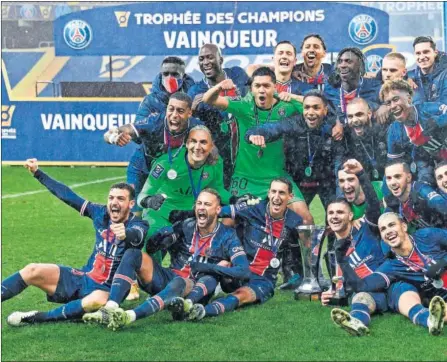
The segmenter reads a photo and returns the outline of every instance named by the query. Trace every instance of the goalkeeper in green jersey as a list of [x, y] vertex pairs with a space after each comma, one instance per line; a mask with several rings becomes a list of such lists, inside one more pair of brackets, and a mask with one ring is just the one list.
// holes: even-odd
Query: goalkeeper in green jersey
[[280, 177], [286, 177], [292, 181], [293, 187], [293, 198], [289, 203], [289, 207], [301, 216], [305, 224], [313, 224], [313, 219], [299, 189], [293, 182], [291, 178], [284, 170], [285, 159], [282, 139], [261, 147], [247, 143], [244, 139], [244, 135], [249, 128], [261, 125], [270, 122], [275, 122], [302, 112], [302, 103], [294, 99], [287, 93], [282, 93], [280, 97], [275, 95], [275, 88], [276, 80], [275, 73], [267, 67], [261, 67], [254, 72], [251, 79], [251, 93], [241, 100], [232, 100], [226, 97], [219, 96], [219, 92], [235, 87], [231, 79], [226, 79], [208, 90], [203, 97], [204, 102], [231, 113], [237, 120], [239, 139], [239, 149], [236, 157], [234, 173], [231, 180], [230, 193], [238, 197], [248, 193], [261, 198], [265, 197], [265, 190], [269, 188], [271, 180]]
[[192, 128], [189, 133], [185, 144], [175, 154], [169, 153], [162, 155], [154, 162], [148, 178], [141, 192], [138, 196], [137, 202], [143, 209], [143, 219], [149, 222], [150, 228], [145, 239], [148, 238], [162, 227], [170, 225], [169, 215], [172, 210], [183, 210], [192, 209], [193, 205], [201, 190], [207, 188], [216, 189], [222, 197], [222, 201], [228, 203], [229, 193], [223, 187], [223, 163], [213, 142], [209, 129], [201, 124]]

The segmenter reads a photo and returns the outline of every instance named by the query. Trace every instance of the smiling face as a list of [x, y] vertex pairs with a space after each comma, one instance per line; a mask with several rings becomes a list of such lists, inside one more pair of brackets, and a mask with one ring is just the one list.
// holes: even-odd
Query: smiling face
[[294, 48], [291, 44], [283, 43], [277, 46], [274, 54], [273, 59], [275, 70], [282, 74], [291, 74], [294, 66], [297, 60]]
[[134, 200], [130, 200], [129, 196], [129, 191], [124, 189], [112, 188], [109, 192], [107, 206], [107, 210], [111, 220], [114, 223], [121, 223], [127, 220], [132, 208], [136, 202]]
[[188, 124], [188, 119], [192, 116], [192, 112], [190, 108], [186, 102], [177, 99], [171, 98], [168, 103], [166, 114], [167, 124], [168, 128], [171, 133], [179, 133], [183, 132], [186, 128]]
[[323, 101], [320, 97], [312, 96], [308, 96], [304, 98], [303, 107], [303, 115], [306, 123], [309, 128], [312, 129], [316, 128], [320, 126], [327, 114], [328, 110]]
[[434, 65], [437, 54], [436, 50], [432, 49], [431, 45], [428, 41], [423, 43], [419, 43], [414, 46], [414, 51], [416, 58], [417, 65], [419, 66], [423, 74], [429, 74], [433, 69]]
[[438, 167], [435, 172], [435, 176], [438, 188], [445, 193], [447, 193], [447, 165], [439, 167]]
[[220, 54], [216, 46], [212, 45], [204, 45], [201, 49], [199, 53], [198, 61], [200, 69], [207, 79], [217, 80], [215, 79], [222, 73], [222, 69], [223, 59]]
[[353, 214], [349, 207], [345, 203], [341, 202], [335, 202], [328, 205], [327, 211], [327, 218], [328, 224], [333, 232], [340, 234], [346, 232], [350, 228], [352, 219], [353, 219]]
[[213, 147], [213, 142], [210, 134], [205, 130], [199, 130], [193, 130], [189, 133], [188, 138], [186, 143], [186, 147], [188, 151], [188, 161], [190, 165], [196, 168], [204, 164], [206, 161]]
[[217, 197], [214, 194], [204, 191], [199, 194], [195, 204], [195, 209], [196, 221], [199, 229], [209, 229], [214, 228], [215, 224], [217, 223], [218, 215], [221, 211], [221, 207]]
[[387, 213], [382, 215], [379, 219], [378, 224], [381, 236], [384, 242], [394, 249], [398, 249], [402, 247], [405, 242], [407, 238], [407, 225], [399, 219], [397, 215], [393, 213]]
[[287, 209], [288, 202], [293, 198], [293, 194], [289, 192], [288, 185], [282, 182], [278, 181], [273, 181], [270, 186], [268, 193], [269, 205], [269, 209], [270, 215], [274, 218], [278, 219], [283, 217]]
[[394, 196], [398, 198], [405, 194], [405, 193], [410, 186], [412, 178], [411, 173], [405, 171], [403, 164], [393, 164], [395, 165], [387, 166], [385, 169], [386, 184]]
[[309, 68], [315, 68], [320, 66], [323, 58], [326, 56], [326, 52], [320, 39], [314, 37], [310, 37], [305, 40], [302, 46], [301, 52], [305, 65]]
[[367, 102], [352, 102], [347, 105], [347, 112], [348, 125], [354, 132], [357, 137], [364, 137], [367, 128], [371, 126], [371, 119], [372, 113], [369, 108]]
[[337, 62], [337, 69], [343, 82], [347, 82], [358, 79], [360, 72], [360, 61], [356, 55], [350, 51], [345, 51], [339, 58]]
[[403, 90], [391, 90], [384, 95], [384, 102], [387, 107], [391, 113], [398, 122], [402, 122], [408, 119], [411, 113], [413, 107], [412, 102], [412, 98], [410, 94]]
[[349, 203], [355, 203], [359, 196], [362, 191], [359, 181], [358, 177], [356, 175], [348, 173], [342, 170], [338, 170], [338, 178], [339, 186], [342, 191], [345, 198]]
[[271, 77], [267, 75], [263, 76], [255, 76], [251, 86], [251, 90], [257, 106], [262, 109], [270, 109], [273, 104], [273, 96], [275, 92], [275, 85]]
[[401, 59], [395, 58], [389, 58], [385, 56], [383, 60], [382, 67], [382, 77], [383, 81], [389, 81], [402, 80], [404, 76], [407, 74], [406, 65]]

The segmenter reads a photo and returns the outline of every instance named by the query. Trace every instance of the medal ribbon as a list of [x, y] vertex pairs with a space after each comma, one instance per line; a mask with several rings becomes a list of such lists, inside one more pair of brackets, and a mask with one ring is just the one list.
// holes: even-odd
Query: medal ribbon
[[[413, 245], [413, 249], [409, 257], [403, 257], [397, 254], [396, 253], [396, 258], [403, 263], [411, 268], [413, 271], [418, 272], [420, 268], [420, 270], [425, 273], [427, 271], [426, 266], [426, 262], [424, 257], [420, 251], [418, 250], [416, 245], [414, 242], [413, 238], [410, 236]], [[422, 266], [417, 264], [410, 260], [412, 254], [415, 253], [423, 263], [424, 265]]]
[[324, 142], [324, 131], [322, 126], [321, 131], [321, 139], [316, 148], [312, 156], [312, 153], [311, 155], [310, 136], [308, 131], [307, 133], [307, 137], [308, 151], [308, 155], [309, 167], [312, 168], [313, 164], [314, 158], [316, 154], [317, 153]]
[[[340, 98], [340, 102], [342, 109], [342, 113], [346, 114], [347, 102], [345, 95], [345, 91], [343, 89], [341, 85], [339, 91]], [[354, 98], [358, 98], [360, 95], [360, 90], [363, 83], [363, 78], [360, 78], [360, 80], [357, 89], [355, 90], [355, 94]], [[347, 123], [346, 120], [345, 118], [345, 123]]]
[[204, 238], [210, 238], [209, 241], [204, 242], [199, 249], [199, 242], [202, 237], [201, 237], [199, 232], [197, 226], [196, 226], [193, 237], [194, 243], [194, 251], [192, 261], [196, 261], [198, 256], [199, 256], [201, 251], [208, 245], [211, 246], [213, 240], [217, 233], [219, 227], [219, 223], [218, 222], [213, 232], [203, 237]]
[[197, 190], [195, 187], [192, 172], [191, 167], [187, 159], [187, 153], [185, 153], [185, 161], [187, 166], [190, 184], [192, 189], [193, 195], [195, 200], [197, 199], [199, 194], [201, 190], [201, 184], [203, 176], [204, 170], [203, 165], [200, 177], [197, 186]]
[[273, 220], [270, 214], [269, 209], [269, 204], [267, 204], [266, 217], [267, 224], [266, 227], [268, 229], [269, 237], [271, 245], [273, 255], [276, 257], [277, 251], [282, 240], [283, 239], [284, 225], [286, 219], [287, 209], [283, 217], [284, 222], [281, 229], [280, 234], [280, 236], [276, 239], [275, 243], [275, 238], [273, 234]]
[[359, 140], [359, 141], [367, 156], [370, 162], [374, 169], [376, 169], [377, 163], [375, 159], [374, 140], [374, 136], [371, 136], [372, 158], [370, 155], [362, 140]]

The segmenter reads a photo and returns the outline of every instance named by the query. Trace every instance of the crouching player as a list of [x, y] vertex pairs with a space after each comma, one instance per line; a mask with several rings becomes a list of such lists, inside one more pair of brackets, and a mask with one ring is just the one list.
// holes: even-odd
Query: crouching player
[[48, 302], [65, 303], [61, 307], [45, 312], [32, 311], [28, 312], [14, 312], [7, 319], [8, 325], [19, 326], [27, 324], [78, 319], [86, 312], [90, 312], [98, 309], [106, 303], [113, 278], [122, 258], [126, 251], [134, 251], [139, 252], [143, 245], [145, 235], [148, 229], [148, 224], [131, 213], [131, 209], [134, 205], [134, 190], [129, 184], [121, 183], [112, 185], [109, 192], [107, 205], [94, 204], [80, 197], [65, 185], [56, 181], [40, 170], [36, 159], [27, 159], [25, 166], [43, 186], [65, 203], [77, 210], [81, 215], [92, 219], [96, 237], [94, 249], [87, 263], [82, 269], [78, 269], [54, 264], [30, 264], [3, 281], [1, 288], [1, 302], [5, 301], [19, 294], [30, 285], [40, 288], [47, 294]]
[[[225, 276], [237, 279], [248, 280], [250, 273], [246, 256], [234, 229], [226, 226], [218, 222], [218, 216], [221, 210], [221, 200], [219, 195], [214, 189], [204, 189], [199, 195], [195, 204], [195, 219], [188, 219], [183, 222], [161, 230], [150, 238], [148, 242], [149, 251], [171, 248], [172, 270], [163, 268], [153, 262], [152, 275], [153, 285], [155, 280], [165, 278], [164, 283], [158, 283], [159, 287], [151, 290], [154, 295], [133, 310], [125, 311], [118, 307], [123, 297], [121, 280], [124, 275], [118, 274], [112, 285], [111, 298], [104, 308], [97, 312], [84, 315], [84, 321], [105, 324], [110, 328], [114, 330], [129, 324], [139, 319], [152, 315], [170, 305], [174, 298], [188, 295], [191, 300], [198, 301], [207, 295], [214, 292], [220, 277]], [[178, 314], [180, 320], [183, 310], [182, 299], [177, 299], [170, 309]], [[147, 281], [149, 263], [145, 262], [137, 272], [139, 279], [146, 276]], [[232, 263], [230, 267], [219, 265], [222, 261], [226, 261], [225, 265]], [[198, 278], [198, 283], [193, 287]], [[114, 295], [119, 295], [118, 300]]]
[[205, 306], [198, 304], [194, 305], [194, 315], [189, 318], [199, 320], [207, 316], [217, 316], [225, 312], [231, 311], [242, 305], [254, 303], [264, 303], [273, 296], [278, 271], [281, 264], [280, 260], [284, 249], [292, 239], [296, 242], [298, 233], [295, 229], [303, 223], [302, 218], [287, 207], [288, 202], [293, 199], [292, 186], [291, 182], [285, 178], [278, 178], [271, 181], [267, 199], [254, 206], [243, 208], [232, 206], [223, 207], [220, 216], [225, 217], [231, 217], [243, 225], [243, 234], [242, 243], [247, 254], [251, 272], [249, 281], [242, 283], [233, 283], [233, 292], [228, 296], [220, 298]]
[[[339, 240], [336, 246], [336, 257], [347, 283], [357, 292], [371, 292], [384, 290], [390, 287], [393, 282], [402, 281], [412, 285], [412, 289], [407, 291], [399, 298], [398, 303], [399, 312], [409, 318], [415, 324], [426, 327], [431, 335], [439, 335], [442, 331], [444, 323], [447, 319], [446, 313], [447, 285], [447, 229], [427, 228], [418, 230], [410, 236], [407, 231], [408, 225], [395, 213], [389, 212], [382, 215], [379, 219], [379, 228], [383, 241], [391, 247], [391, 254], [382, 265], [371, 274], [361, 280], [349, 266], [349, 262], [344, 256], [350, 245], [348, 238]], [[430, 305], [428, 309], [424, 306]]]

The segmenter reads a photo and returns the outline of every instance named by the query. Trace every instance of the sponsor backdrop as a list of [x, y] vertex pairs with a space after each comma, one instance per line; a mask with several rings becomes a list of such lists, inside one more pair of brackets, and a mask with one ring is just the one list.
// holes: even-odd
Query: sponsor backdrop
[[[98, 8], [81, 11], [65, 8], [54, 14], [54, 33], [56, 56], [111, 56], [170, 55], [187, 56], [196, 55], [202, 43], [213, 42], [222, 47], [225, 55], [238, 54], [271, 54], [274, 46], [278, 41], [290, 39], [297, 43], [307, 33], [319, 33], [325, 38], [329, 52], [336, 52], [347, 45], [366, 49], [371, 71], [375, 71], [380, 65], [381, 58], [389, 50], [389, 19], [387, 14], [380, 10], [357, 5], [334, 3], [311, 3], [269, 2], [255, 3], [237, 2], [212, 3], [211, 10], [208, 3], [176, 2], [174, 7], [172, 3], [142, 3]], [[15, 162], [34, 156], [44, 161], [78, 163], [127, 162], [136, 145], [131, 145], [124, 148], [108, 145], [102, 140], [102, 135], [108, 128], [131, 122], [138, 107], [140, 99], [115, 99], [37, 98], [33, 100], [9, 99], [10, 83], [2, 65], [2, 152], [4, 161]], [[31, 7], [24, 10], [31, 13]]]

